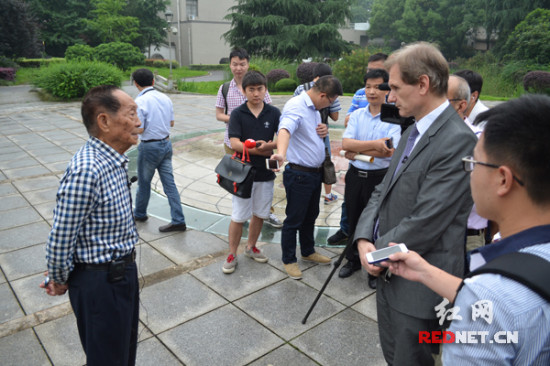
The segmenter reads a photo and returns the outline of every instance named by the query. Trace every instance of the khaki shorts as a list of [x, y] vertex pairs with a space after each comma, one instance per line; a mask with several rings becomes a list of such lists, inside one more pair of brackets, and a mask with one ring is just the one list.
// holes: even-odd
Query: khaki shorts
[[273, 197], [274, 181], [254, 182], [253, 184], [251, 197], [246, 199], [235, 196], [232, 199], [232, 211], [231, 220], [237, 223], [242, 223], [250, 219], [253, 215], [262, 219], [267, 219], [269, 216]]

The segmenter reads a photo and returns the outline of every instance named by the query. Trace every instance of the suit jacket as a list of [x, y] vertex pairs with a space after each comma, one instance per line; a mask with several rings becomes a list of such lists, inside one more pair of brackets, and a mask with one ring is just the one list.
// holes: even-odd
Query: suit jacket
[[[477, 139], [475, 135], [454, 110], [452, 106], [448, 106], [421, 137], [411, 154], [392, 181], [399, 158], [392, 159], [387, 173], [382, 183], [377, 186], [359, 220], [353, 240], [363, 238], [372, 242], [375, 222], [379, 216], [379, 237], [374, 244], [377, 249], [386, 247], [389, 242], [405, 243], [409, 249], [417, 252], [430, 263], [452, 274], [462, 277], [464, 269], [465, 234], [468, 215], [473, 205], [469, 183], [469, 174], [462, 169], [461, 157], [471, 155]], [[420, 283], [409, 281], [397, 276], [392, 276], [389, 282], [378, 281], [378, 291], [385, 291], [390, 306], [400, 312], [422, 319], [436, 319], [434, 307], [442, 301], [441, 297]], [[401, 157], [411, 131], [410, 127], [405, 131], [395, 152], [393, 157]]]

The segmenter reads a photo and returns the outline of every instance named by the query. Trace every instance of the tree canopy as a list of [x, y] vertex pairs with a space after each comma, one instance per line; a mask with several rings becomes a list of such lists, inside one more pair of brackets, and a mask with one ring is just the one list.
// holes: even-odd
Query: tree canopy
[[39, 39], [39, 33], [38, 25], [31, 12], [28, 6], [24, 1], [16, 0], [2, 0], [2, 11], [0, 11], [0, 56], [11, 58], [15, 56], [24, 57], [35, 57], [39, 56], [42, 48]]
[[350, 8], [351, 0], [328, 0], [324, 1], [312, 0], [238, 0], [238, 4], [230, 8], [230, 12], [225, 18], [231, 20], [231, 29], [223, 35], [232, 47], [244, 47], [252, 54], [293, 59], [297, 58], [338, 56], [349, 49], [349, 45], [341, 37], [338, 30], [350, 17]]

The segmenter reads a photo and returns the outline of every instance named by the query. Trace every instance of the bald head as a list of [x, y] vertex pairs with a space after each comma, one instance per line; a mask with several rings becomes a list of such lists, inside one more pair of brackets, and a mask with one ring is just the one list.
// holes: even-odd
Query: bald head
[[449, 101], [461, 118], [465, 118], [465, 112], [468, 108], [470, 99], [470, 89], [468, 84], [466, 80], [461, 77], [454, 75], [449, 76], [448, 86], [447, 97]]

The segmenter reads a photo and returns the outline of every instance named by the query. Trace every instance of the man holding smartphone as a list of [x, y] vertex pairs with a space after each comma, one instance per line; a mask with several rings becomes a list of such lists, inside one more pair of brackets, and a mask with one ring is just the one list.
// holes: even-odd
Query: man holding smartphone
[[260, 233], [264, 220], [269, 218], [274, 187], [275, 173], [267, 169], [266, 160], [272, 155], [276, 145], [273, 139], [279, 125], [280, 111], [275, 107], [264, 102], [265, 95], [267, 91], [267, 80], [262, 73], [255, 71], [249, 71], [243, 76], [242, 87], [247, 101], [232, 111], [228, 128], [228, 134], [232, 148], [238, 153], [243, 154], [244, 142], [248, 139], [253, 139], [258, 143], [256, 147], [248, 149], [250, 160], [256, 171], [252, 191], [252, 196], [248, 199], [232, 196], [232, 214], [229, 229], [229, 241], [230, 253], [222, 268], [223, 272], [227, 274], [233, 273], [237, 265], [237, 250], [240, 242], [244, 222], [250, 219], [248, 240], [245, 255], [261, 263], [268, 262], [267, 257], [255, 246]]

